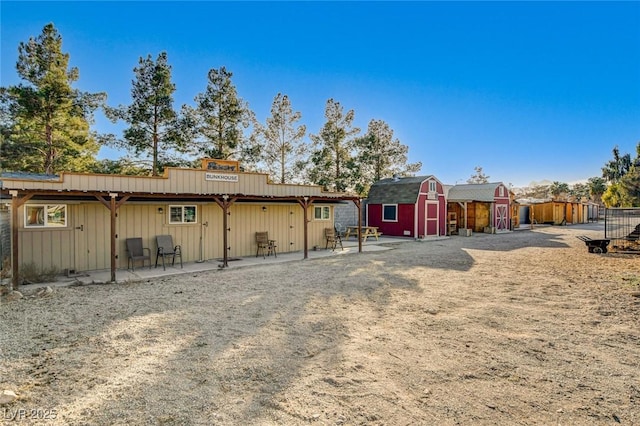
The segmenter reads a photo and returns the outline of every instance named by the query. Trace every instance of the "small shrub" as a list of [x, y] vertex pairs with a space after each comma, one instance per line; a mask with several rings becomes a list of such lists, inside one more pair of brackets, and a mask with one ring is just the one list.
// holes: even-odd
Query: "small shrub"
[[19, 273], [20, 281], [27, 284], [31, 283], [35, 283], [52, 282], [57, 280], [57, 277], [60, 273], [59, 269], [55, 266], [39, 268], [35, 263], [31, 262], [32, 263], [23, 264], [20, 269]]

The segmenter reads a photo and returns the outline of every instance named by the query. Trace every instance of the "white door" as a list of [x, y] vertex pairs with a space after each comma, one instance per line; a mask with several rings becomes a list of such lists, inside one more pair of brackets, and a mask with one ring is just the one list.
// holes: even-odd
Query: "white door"
[[508, 219], [508, 210], [506, 205], [496, 205], [496, 226], [497, 230], [509, 230]]

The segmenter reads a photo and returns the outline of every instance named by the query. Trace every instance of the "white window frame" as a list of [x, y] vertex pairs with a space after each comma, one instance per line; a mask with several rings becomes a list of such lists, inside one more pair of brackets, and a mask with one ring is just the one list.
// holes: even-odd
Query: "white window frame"
[[[381, 220], [384, 222], [398, 222], [398, 204], [382, 204], [382, 216]], [[385, 216], [385, 209], [388, 207], [393, 207], [395, 215], [394, 219], [386, 219]]]
[[[24, 228], [67, 228], [68, 209], [66, 204], [26, 204], [24, 210]], [[52, 212], [61, 208], [63, 222], [55, 221], [50, 221], [50, 216]], [[34, 209], [42, 209], [42, 213], [36, 213], [36, 223], [30, 223], [29, 216], [30, 211]]]
[[437, 192], [437, 186], [436, 181], [432, 180], [429, 180], [429, 192]]
[[500, 197], [504, 197], [505, 195], [505, 187], [501, 185], [500, 187], [499, 185], [499, 195]]
[[[197, 209], [197, 205], [170, 205], [168, 211], [168, 218], [170, 224], [193, 224], [197, 223], [198, 215]], [[194, 208], [194, 217], [192, 221], [187, 220], [186, 209], [189, 208]], [[172, 213], [174, 209], [180, 209], [181, 221], [173, 220], [173, 215]]]
[[331, 214], [330, 207], [328, 206], [314, 206], [314, 220], [316, 220], [327, 221], [331, 219]]

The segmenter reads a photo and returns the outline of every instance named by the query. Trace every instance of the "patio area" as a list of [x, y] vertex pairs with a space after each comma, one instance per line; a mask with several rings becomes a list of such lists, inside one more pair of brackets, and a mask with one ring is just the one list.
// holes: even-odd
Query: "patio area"
[[[155, 259], [152, 255], [152, 267], [136, 266], [135, 271], [128, 269], [118, 269], [116, 273], [116, 282], [121, 283], [140, 281], [174, 275], [195, 273], [213, 270], [222, 269], [222, 259], [211, 259], [200, 262], [184, 262], [182, 269], [177, 262], [175, 266], [168, 265], [165, 270], [159, 265], [155, 267]], [[19, 290], [31, 290], [49, 286], [54, 287], [76, 285], [102, 284], [110, 282], [111, 273], [109, 269], [83, 272], [70, 276], [60, 276], [57, 282], [47, 283], [28, 284], [20, 286]], [[297, 252], [279, 253], [275, 256], [262, 256], [232, 257], [228, 259], [228, 269], [260, 265], [298, 261], [304, 261], [302, 250]], [[307, 261], [325, 257], [358, 254], [358, 242], [353, 238], [343, 242], [343, 250], [339, 246], [334, 250], [318, 247], [317, 250], [309, 249]], [[379, 240], [369, 239], [363, 243], [363, 252], [370, 252], [392, 249], [394, 244], [415, 241], [412, 238], [388, 237], [380, 236]]]

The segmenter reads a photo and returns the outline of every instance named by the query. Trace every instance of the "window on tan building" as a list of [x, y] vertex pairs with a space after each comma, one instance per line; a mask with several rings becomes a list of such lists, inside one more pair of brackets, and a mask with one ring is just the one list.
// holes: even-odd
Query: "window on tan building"
[[26, 205], [25, 210], [25, 227], [67, 227], [67, 205]]
[[197, 223], [197, 209], [195, 205], [189, 205], [179, 206], [173, 205], [169, 207], [170, 213], [169, 221], [171, 224], [192, 223]]
[[330, 220], [330, 207], [328, 206], [314, 206], [314, 219], [317, 220]]

